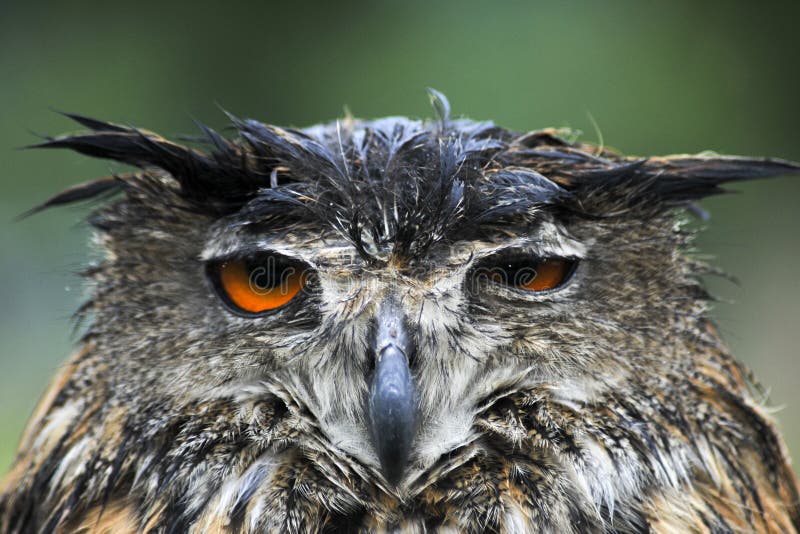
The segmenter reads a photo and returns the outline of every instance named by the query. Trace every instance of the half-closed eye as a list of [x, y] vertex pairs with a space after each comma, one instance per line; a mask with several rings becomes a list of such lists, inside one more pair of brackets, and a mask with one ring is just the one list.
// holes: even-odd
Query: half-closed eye
[[308, 277], [308, 267], [301, 262], [276, 254], [264, 253], [251, 256], [211, 261], [207, 263], [207, 273], [217, 294], [230, 310], [240, 315], [249, 316], [259, 316], [286, 306], [300, 294], [306, 285]]

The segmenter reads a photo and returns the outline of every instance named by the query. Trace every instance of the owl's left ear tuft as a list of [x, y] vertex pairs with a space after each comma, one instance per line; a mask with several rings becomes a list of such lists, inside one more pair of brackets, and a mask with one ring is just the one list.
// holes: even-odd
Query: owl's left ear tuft
[[642, 167], [642, 171], [652, 178], [651, 192], [656, 198], [670, 202], [680, 202], [696, 200], [726, 191], [721, 186], [731, 182], [795, 174], [800, 174], [800, 164], [780, 159], [708, 155], [687, 156], [682, 155], [659, 158], [649, 158]]
[[724, 185], [732, 182], [771, 177], [800, 174], [800, 164], [780, 159], [724, 156], [709, 153], [696, 155], [680, 155], [639, 159], [622, 159], [612, 166], [587, 166], [574, 169], [567, 173], [571, 187], [579, 196], [590, 197], [599, 193], [621, 197], [629, 208], [645, 206], [654, 207], [690, 206], [692, 202], [710, 196], [726, 192]]

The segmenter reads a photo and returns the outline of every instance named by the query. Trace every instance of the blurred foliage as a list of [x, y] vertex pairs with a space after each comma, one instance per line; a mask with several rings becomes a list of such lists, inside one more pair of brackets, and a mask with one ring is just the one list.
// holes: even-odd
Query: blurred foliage
[[[70, 350], [70, 316], [83, 295], [81, 281], [72, 275], [91, 258], [84, 207], [65, 208], [13, 223], [16, 215], [70, 184], [106, 174], [116, 166], [67, 153], [17, 151], [15, 147], [37, 141], [30, 131], [52, 134], [75, 128], [52, 107], [138, 125], [170, 135], [194, 131], [191, 115], [219, 128], [226, 122], [218, 107], [273, 123], [302, 126], [342, 116], [345, 105], [357, 116], [430, 115], [424, 87], [432, 86], [448, 94], [455, 113], [521, 130], [563, 125], [584, 131], [584, 139], [600, 141], [631, 154], [694, 152], [705, 150], [800, 159], [796, 25], [800, 3], [708, 2], [481, 2], [459, 1], [243, 3], [193, 2], [191, 6], [165, 2], [9, 3], [0, 0], [0, 184], [0, 276], [0, 467], [9, 464], [22, 426], [48, 381]], [[800, 362], [796, 355], [800, 340], [800, 283], [796, 274], [800, 220], [795, 208], [800, 182], [787, 178], [736, 187], [744, 192], [704, 202], [713, 215], [697, 245], [741, 281], [738, 286], [715, 279], [708, 283], [724, 299], [715, 309], [725, 335], [736, 353], [771, 387], [771, 403], [787, 407], [779, 416], [793, 451], [800, 457]]]

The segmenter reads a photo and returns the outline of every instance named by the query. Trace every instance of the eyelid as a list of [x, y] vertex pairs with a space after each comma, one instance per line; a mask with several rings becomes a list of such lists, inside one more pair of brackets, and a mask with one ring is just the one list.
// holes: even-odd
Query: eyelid
[[561, 240], [538, 240], [528, 239], [514, 243], [472, 251], [472, 263], [477, 263], [485, 259], [501, 254], [516, 255], [523, 257], [556, 257], [579, 261], [585, 258], [588, 248], [583, 244], [568, 237]]
[[316, 266], [312, 260], [301, 254], [293, 250], [282, 248], [265, 246], [262, 244], [249, 244], [243, 247], [240, 245], [235, 248], [223, 247], [225, 248], [209, 248], [203, 251], [200, 256], [200, 261], [205, 263], [226, 261], [233, 259], [245, 259], [260, 256], [273, 256], [308, 265], [311, 269], [316, 269]]
[[518, 246], [512, 246], [510, 247], [500, 247], [486, 250], [475, 254], [472, 263], [477, 266], [486, 263], [496, 264], [504, 261], [523, 260], [542, 260], [552, 258], [557, 258], [577, 262], [584, 260], [583, 254], [577, 254], [571, 250], [566, 250], [560, 247]]

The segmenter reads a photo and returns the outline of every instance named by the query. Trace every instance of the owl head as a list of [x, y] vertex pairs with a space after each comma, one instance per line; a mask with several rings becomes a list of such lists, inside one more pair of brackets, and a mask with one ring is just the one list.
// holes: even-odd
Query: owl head
[[[554, 129], [519, 134], [486, 122], [451, 119], [446, 98], [432, 91], [435, 120], [396, 118], [362, 121], [351, 118], [298, 131], [229, 116], [237, 135], [227, 138], [202, 125], [204, 139], [191, 147], [173, 143], [151, 132], [69, 115], [89, 131], [48, 139], [39, 147], [67, 149], [136, 166], [139, 170], [79, 185], [49, 200], [43, 208], [106, 194], [122, 193], [90, 216], [104, 258], [86, 271], [94, 290], [79, 315], [92, 317], [84, 339], [94, 359], [84, 381], [86, 410], [95, 394], [107, 418], [117, 409], [121, 427], [143, 442], [189, 406], [215, 399], [233, 399], [232, 419], [249, 417], [266, 427], [279, 418], [292, 422], [281, 437], [298, 455], [317, 460], [321, 478], [336, 487], [346, 471], [389, 494], [410, 496], [465, 461], [455, 452], [492, 446], [485, 438], [505, 421], [481, 416], [522, 387], [577, 411], [611, 392], [640, 391], [644, 385], [694, 368], [699, 347], [721, 348], [707, 317], [706, 295], [697, 278], [709, 269], [684, 253], [692, 235], [682, 224], [694, 201], [718, 192], [729, 181], [800, 172], [800, 166], [778, 160], [703, 155], [639, 158], [623, 157], [604, 148], [570, 141]], [[512, 445], [537, 436], [505, 432]], [[269, 410], [256, 406], [264, 398], [275, 399]]]

